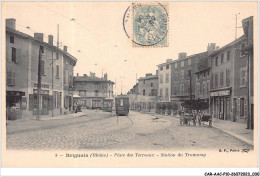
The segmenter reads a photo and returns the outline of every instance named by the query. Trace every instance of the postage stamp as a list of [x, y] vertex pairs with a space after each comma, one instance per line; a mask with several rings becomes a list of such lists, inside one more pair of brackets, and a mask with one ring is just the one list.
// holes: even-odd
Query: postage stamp
[[137, 4], [132, 4], [133, 14], [133, 33], [132, 31], [133, 37], [133, 46], [143, 46], [150, 47], [148, 46], [159, 47], [167, 47], [168, 45], [168, 15], [167, 8], [168, 10], [167, 4], [156, 3], [152, 3], [146, 4], [147, 3], [143, 3], [136, 5]]

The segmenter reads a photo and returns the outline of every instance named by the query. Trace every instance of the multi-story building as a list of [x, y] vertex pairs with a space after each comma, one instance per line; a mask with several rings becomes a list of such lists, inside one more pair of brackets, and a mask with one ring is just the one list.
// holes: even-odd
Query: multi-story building
[[156, 66], [158, 66], [158, 70], [159, 84], [158, 93], [159, 101], [165, 102], [169, 102], [170, 101], [171, 89], [171, 78], [172, 80], [171, 74], [172, 66], [171, 68], [172, 59], [168, 59], [167, 58], [166, 63], [163, 63]]
[[[38, 81], [38, 67], [40, 50], [42, 57], [40, 61], [41, 71], [41, 86], [40, 103], [39, 107], [41, 115], [58, 115], [64, 113], [64, 94], [63, 81], [63, 56], [68, 54], [53, 45], [53, 36], [49, 34], [47, 43], [43, 41], [44, 33], [34, 33], [34, 37], [31, 36], [16, 30], [16, 19], [6, 19], [6, 72], [7, 76], [6, 81], [6, 97], [7, 117], [11, 106], [16, 106], [18, 118], [34, 118], [37, 113], [38, 103], [38, 93], [37, 89]], [[70, 55], [69, 58], [74, 61], [74, 67], [76, 63], [76, 59]]]
[[248, 114], [247, 128], [252, 129], [254, 128], [254, 65], [253, 42], [253, 18], [252, 16], [243, 20], [242, 23], [243, 28], [245, 37], [246, 37], [247, 45], [240, 51], [242, 52], [247, 56], [248, 64], [248, 72], [247, 76], [248, 80], [248, 111], [249, 109]]
[[[63, 63], [63, 80], [64, 98], [64, 106], [65, 110], [63, 111], [69, 111], [69, 112], [73, 110], [73, 89], [74, 91], [73, 82], [73, 69], [76, 64], [77, 60], [76, 58], [71, 55], [67, 52], [67, 46], [64, 46]], [[60, 66], [56, 65], [56, 77], [58, 77], [58, 73], [59, 67]]]
[[148, 110], [155, 109], [155, 105], [158, 100], [158, 96], [157, 98], [158, 92], [158, 72], [157, 70], [155, 75], [152, 75], [152, 73], [147, 73], [145, 77], [140, 77], [138, 80], [138, 82], [128, 93], [129, 98], [130, 102], [130, 107], [131, 109], [140, 110]]
[[[209, 105], [209, 101], [210, 95], [209, 96], [210, 85], [210, 81], [211, 65], [210, 61], [211, 61], [208, 56], [211, 52], [213, 52], [217, 48], [215, 43], [209, 43], [207, 49], [207, 54], [200, 56], [197, 62], [196, 71], [196, 76], [195, 95], [195, 99], [198, 100], [198, 99], [206, 101]], [[209, 109], [208, 110], [209, 112]]]
[[211, 112], [213, 113], [213, 117], [225, 120], [230, 120], [234, 121], [245, 122], [246, 118], [247, 106], [246, 107], [247, 99], [247, 81], [246, 77], [247, 67], [246, 65], [247, 61], [245, 56], [240, 51], [243, 45], [245, 40], [245, 36], [241, 36], [241, 37], [234, 41], [217, 50], [210, 54], [211, 62], [211, 81], [210, 96]]
[[190, 56], [186, 56], [186, 53], [180, 53], [178, 59], [173, 61], [171, 65], [171, 76], [172, 74], [171, 81], [171, 102], [176, 102], [180, 110], [181, 109], [182, 109], [181, 103], [186, 100], [195, 99], [196, 76], [195, 72], [197, 71], [197, 62], [200, 58], [204, 58], [207, 56], [207, 52], [202, 52], [204, 53], [195, 54]]
[[78, 76], [74, 77], [74, 81], [75, 95], [79, 96], [77, 99], [83, 107], [89, 108], [92, 109], [102, 108], [102, 103], [104, 99], [113, 99], [114, 94], [113, 91], [113, 84], [115, 83], [109, 80], [108, 81], [107, 74], [104, 74], [104, 77], [100, 78], [96, 77], [94, 73], [90, 72], [90, 76], [87, 76], [87, 73], [82, 76], [76, 75]]

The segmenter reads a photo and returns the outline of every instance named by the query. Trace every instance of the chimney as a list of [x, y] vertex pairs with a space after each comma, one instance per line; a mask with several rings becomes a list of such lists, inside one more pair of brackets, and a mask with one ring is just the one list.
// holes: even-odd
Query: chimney
[[48, 35], [48, 44], [53, 45], [53, 35]]
[[77, 73], [77, 78], [79, 75], [79, 73]]
[[67, 46], [64, 46], [63, 49], [66, 53], [67, 51]]
[[216, 43], [209, 43], [207, 49], [208, 52], [210, 52], [216, 49]]
[[107, 80], [107, 73], [104, 74], [104, 79]]
[[166, 59], [166, 63], [168, 63], [172, 62], [172, 59]]
[[94, 72], [90, 72], [90, 77], [94, 78], [95, 77], [95, 73]]
[[151, 76], [152, 76], [152, 73], [148, 73], [147, 72], [146, 77]]
[[34, 38], [42, 42], [43, 42], [43, 33], [34, 33]]
[[87, 76], [87, 74], [83, 74], [84, 78], [88, 77]]
[[182, 52], [178, 54], [178, 59], [185, 59], [187, 57], [187, 53], [186, 52]]
[[6, 27], [10, 28], [15, 30], [16, 28], [16, 19], [12, 18], [8, 18], [10, 19], [6, 19]]

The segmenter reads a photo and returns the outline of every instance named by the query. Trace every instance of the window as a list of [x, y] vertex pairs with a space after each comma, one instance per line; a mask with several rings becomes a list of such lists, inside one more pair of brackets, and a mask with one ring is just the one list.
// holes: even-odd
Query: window
[[245, 99], [244, 98], [240, 98], [240, 117], [244, 117], [245, 115]]
[[207, 94], [209, 92], [210, 84], [210, 80], [208, 80], [207, 83], [207, 90], [206, 88]]
[[226, 71], [226, 86], [230, 86], [230, 70], [228, 68]]
[[167, 64], [166, 67], [166, 69], [169, 69], [169, 64]]
[[177, 95], [177, 93], [178, 89], [176, 88], [178, 88], [177, 85], [174, 85], [174, 93], [172, 94]]
[[215, 88], [219, 87], [218, 86], [218, 74], [215, 74]]
[[246, 67], [242, 68], [241, 67], [240, 74], [240, 87], [245, 87], [246, 85]]
[[167, 87], [165, 90], [165, 96], [168, 97], [169, 96], [168, 89]]
[[123, 106], [123, 99], [120, 99], [120, 106]]
[[183, 95], [184, 93], [184, 84], [180, 84], [180, 94]]
[[99, 96], [99, 90], [95, 90], [95, 95], [96, 97]]
[[145, 96], [145, 90], [143, 90], [143, 96]]
[[216, 57], [215, 60], [215, 66], [218, 66], [218, 57]]
[[161, 73], [160, 78], [160, 83], [163, 83], [163, 75]]
[[231, 50], [227, 51], [227, 61], [230, 61], [230, 51]]
[[200, 83], [197, 83], [197, 85], [196, 92], [199, 93], [200, 89]]
[[7, 74], [7, 85], [10, 86], [14, 86], [15, 84], [15, 72], [11, 71], [8, 71]]
[[213, 87], [214, 75], [212, 73], [211, 77], [211, 81], [210, 83], [211, 85], [210, 84], [211, 89], [215, 88]]
[[220, 72], [220, 86], [223, 86], [224, 84], [224, 72]]
[[188, 65], [191, 65], [191, 59], [188, 59]]
[[41, 74], [44, 75], [45, 73], [45, 60], [41, 60]]
[[12, 46], [12, 62], [16, 63], [17, 62], [16, 59], [16, 48], [13, 48]]
[[151, 87], [153, 87], [153, 83], [151, 83]]
[[56, 78], [59, 78], [59, 65], [56, 65]]
[[163, 66], [162, 67], [161, 65], [160, 70], [163, 70]]
[[64, 83], [64, 84], [68, 84], [68, 70], [65, 70]]
[[79, 96], [86, 96], [86, 90], [79, 90]]
[[167, 72], [166, 77], [166, 83], [170, 82], [169, 81], [169, 74]]
[[184, 61], [185, 60], [181, 61], [181, 67], [184, 67]]
[[199, 74], [200, 76], [199, 72], [197, 75], [197, 79], [199, 79]]
[[181, 70], [181, 79], [184, 79], [184, 70]]
[[44, 54], [44, 47], [42, 46], [40, 46], [40, 51], [41, 49], [42, 54]]
[[143, 84], [145, 84], [145, 80], [143, 80]]
[[161, 87], [160, 90], [160, 96], [163, 96], [163, 91]]
[[221, 54], [221, 64], [225, 63], [224, 62], [224, 54]]
[[14, 45], [14, 36], [10, 36], [10, 43], [13, 43]]
[[176, 62], [175, 64], [175, 68], [179, 67], [178, 66]]
[[203, 72], [205, 78], [206, 75], [206, 71]]

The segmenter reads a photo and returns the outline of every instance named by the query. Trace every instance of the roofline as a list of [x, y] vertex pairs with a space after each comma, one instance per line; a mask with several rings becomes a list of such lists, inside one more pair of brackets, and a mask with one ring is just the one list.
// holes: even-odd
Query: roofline
[[234, 46], [234, 45], [242, 40], [244, 40], [242, 39], [246, 36], [244, 35], [241, 36], [237, 39], [229, 43], [222, 47], [217, 50], [214, 51], [210, 54], [209, 55], [210, 57], [215, 55], [230, 47]]
[[63, 54], [67, 55], [69, 57], [77, 62], [77, 61], [76, 57], [75, 57], [67, 52], [64, 51], [53, 45], [50, 45], [49, 43], [42, 41], [38, 40], [30, 35], [27, 34], [12, 28], [6, 27], [6, 31], [12, 33], [13, 33], [19, 36], [30, 39], [37, 42], [41, 43], [48, 46], [49, 47], [54, 49], [57, 50]]
[[180, 61], [191, 58], [195, 56], [199, 55], [203, 53], [207, 53], [209, 51], [204, 51], [206, 52], [202, 52], [194, 54], [191, 55], [186, 57], [187, 58], [180, 59], [176, 59], [170, 62], [167, 62], [156, 65], [159, 67], [159, 66], [163, 66], [167, 64], [172, 64], [177, 62]]

